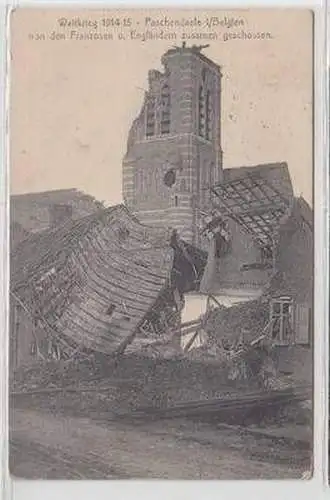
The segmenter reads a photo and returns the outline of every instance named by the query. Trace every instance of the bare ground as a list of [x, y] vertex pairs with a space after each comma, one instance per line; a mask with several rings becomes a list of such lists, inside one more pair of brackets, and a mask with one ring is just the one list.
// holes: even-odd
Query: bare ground
[[[303, 473], [310, 468], [310, 445], [304, 441], [306, 433], [302, 431], [303, 439], [279, 438], [275, 435], [283, 435], [282, 429], [273, 429], [273, 433], [256, 429], [252, 432], [215, 423], [195, 422], [187, 420], [177, 420], [153, 422], [146, 424], [137, 424], [85, 418], [74, 416], [55, 415], [45, 411], [14, 408], [11, 413], [10, 471], [13, 476], [31, 479], [135, 479], [141, 478], [184, 479], [290, 479], [302, 477]], [[296, 428], [291, 431], [298, 435]]]
[[[35, 479], [230, 479], [298, 479], [310, 468], [312, 436], [310, 420], [300, 407], [268, 419], [261, 415], [253, 427], [246, 420], [243, 427], [235, 427], [214, 421], [210, 422], [185, 419], [139, 422], [118, 420], [118, 410], [126, 411], [152, 403], [153, 395], [166, 391], [174, 402], [230, 394], [238, 394], [253, 390], [250, 382], [248, 386], [228, 383], [222, 368], [186, 361], [164, 361], [125, 356], [116, 367], [108, 360], [92, 363], [42, 365], [20, 370], [13, 382], [13, 392], [32, 389], [77, 387], [77, 392], [49, 393], [11, 397], [10, 428], [10, 473], [16, 477]], [[80, 386], [90, 386], [91, 392], [79, 391]]]

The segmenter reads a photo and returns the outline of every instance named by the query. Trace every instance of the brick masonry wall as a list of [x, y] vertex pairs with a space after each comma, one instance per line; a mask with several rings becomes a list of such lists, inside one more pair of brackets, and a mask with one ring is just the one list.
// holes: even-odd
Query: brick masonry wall
[[[133, 123], [129, 136], [128, 150], [123, 163], [123, 192], [125, 201], [129, 208], [145, 223], [153, 225], [166, 225], [177, 229], [181, 236], [187, 238], [190, 243], [199, 244], [198, 230], [199, 216], [199, 209], [209, 207], [208, 187], [221, 179], [222, 172], [220, 138], [220, 94], [221, 78], [219, 68], [210, 61], [188, 50], [183, 50], [163, 57], [164, 73], [149, 71], [149, 95], [160, 96], [162, 86], [166, 81], [170, 90], [170, 133], [161, 136], [159, 127], [160, 113], [156, 105], [156, 134], [147, 139], [145, 135], [146, 125], [145, 115], [148, 95], [137, 120]], [[204, 70], [213, 101], [213, 126], [211, 141], [198, 137], [198, 96]], [[164, 184], [165, 173], [172, 168], [176, 173], [176, 180], [173, 186], [169, 187]]]

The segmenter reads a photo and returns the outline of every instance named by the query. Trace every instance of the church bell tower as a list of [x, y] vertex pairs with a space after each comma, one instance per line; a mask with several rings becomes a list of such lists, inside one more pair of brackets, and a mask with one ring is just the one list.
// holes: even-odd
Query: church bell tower
[[222, 180], [221, 117], [221, 74], [220, 67], [202, 53], [203, 46], [188, 47], [184, 46], [171, 48], [162, 56], [163, 72], [151, 70], [148, 76], [148, 89], [139, 116], [134, 120], [129, 133], [126, 156], [123, 161], [123, 196], [128, 207], [144, 224], [156, 226], [167, 226], [176, 229], [181, 238], [198, 247], [203, 246], [199, 229], [203, 212], [210, 207], [210, 186]]

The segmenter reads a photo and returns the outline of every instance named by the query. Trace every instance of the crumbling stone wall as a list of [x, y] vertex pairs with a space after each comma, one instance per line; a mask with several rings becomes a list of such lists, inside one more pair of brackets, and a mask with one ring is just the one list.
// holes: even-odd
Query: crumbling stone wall
[[[209, 207], [208, 187], [221, 179], [222, 167], [220, 136], [220, 86], [221, 76], [219, 67], [197, 51], [187, 48], [179, 48], [165, 54], [162, 59], [164, 69], [163, 73], [153, 70], [149, 72], [149, 85], [140, 114], [133, 123], [129, 135], [127, 152], [123, 164], [123, 193], [126, 204], [144, 223], [154, 225], [167, 225], [178, 230], [180, 236], [185, 238], [190, 243], [199, 244], [198, 225], [199, 209]], [[209, 137], [202, 137], [200, 130], [200, 89], [202, 85], [208, 90], [211, 112]], [[165, 133], [161, 126], [164, 106], [168, 108], [169, 126]], [[150, 102], [154, 108], [154, 129], [150, 124]], [[168, 96], [165, 103], [162, 90], [166, 84]], [[167, 181], [172, 174], [172, 182]], [[150, 135], [150, 129], [155, 132]]]

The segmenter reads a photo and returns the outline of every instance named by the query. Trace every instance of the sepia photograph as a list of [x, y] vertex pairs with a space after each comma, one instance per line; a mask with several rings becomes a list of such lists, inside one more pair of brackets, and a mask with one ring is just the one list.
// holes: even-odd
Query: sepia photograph
[[311, 479], [313, 475], [313, 433], [314, 159], [313, 88], [314, 16], [308, 9], [284, 9], [206, 10], [193, 8], [92, 10], [18, 7], [10, 14], [9, 109], [10, 153], [9, 428], [9, 461], [11, 477], [27, 479], [193, 479], [198, 480]]

